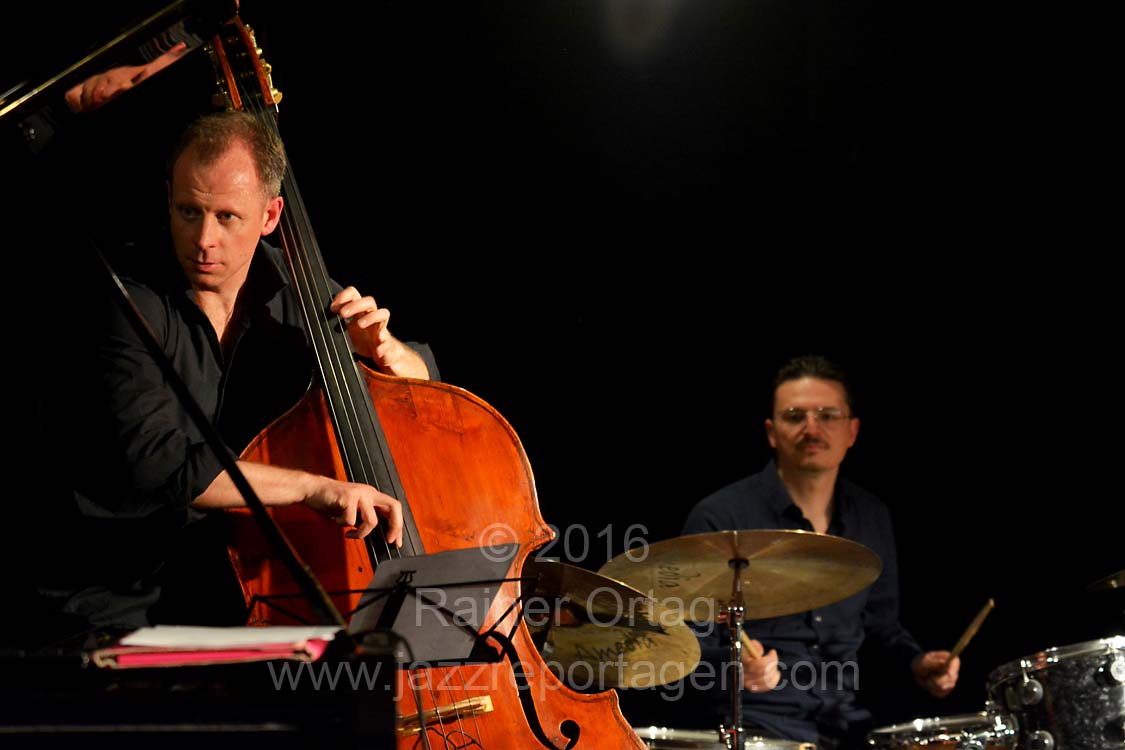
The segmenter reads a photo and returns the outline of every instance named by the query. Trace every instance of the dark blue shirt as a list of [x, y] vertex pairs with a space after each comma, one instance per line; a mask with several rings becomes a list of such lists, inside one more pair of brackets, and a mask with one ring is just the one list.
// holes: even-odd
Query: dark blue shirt
[[[782, 738], [816, 743], [818, 735], [845, 736], [871, 718], [869, 712], [855, 703], [861, 675], [856, 655], [866, 639], [869, 652], [905, 670], [921, 649], [899, 621], [898, 575], [893, 531], [888, 509], [876, 496], [841, 478], [836, 485], [833, 515], [827, 532], [864, 544], [882, 559], [883, 572], [873, 585], [841, 602], [805, 613], [747, 622], [746, 633], [762, 642], [766, 650], [777, 649], [782, 678], [777, 689], [764, 693], [743, 692], [743, 723]], [[685, 520], [684, 535], [723, 530], [786, 529], [813, 531], [811, 524], [792, 501], [772, 460], [763, 471], [720, 489], [697, 504]], [[729, 655], [729, 639], [723, 627], [711, 626], [715, 634], [701, 636], [704, 661], [721, 676]], [[715, 685], [712, 698], [716, 721], [729, 722], [730, 700], [722, 685]]]

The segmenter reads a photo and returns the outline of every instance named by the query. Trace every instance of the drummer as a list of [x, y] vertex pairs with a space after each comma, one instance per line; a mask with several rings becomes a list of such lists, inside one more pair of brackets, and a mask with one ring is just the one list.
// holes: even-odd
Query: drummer
[[[742, 650], [744, 673], [743, 722], [749, 733], [818, 744], [819, 749], [859, 747], [870, 727], [871, 714], [856, 704], [859, 647], [865, 643], [877, 653], [881, 666], [909, 672], [920, 687], [935, 697], [946, 697], [956, 685], [960, 663], [946, 651], [924, 652], [899, 621], [899, 598], [895, 543], [888, 509], [878, 498], [839, 476], [840, 465], [857, 438], [860, 425], [844, 373], [837, 365], [819, 356], [805, 356], [787, 362], [776, 375], [771, 418], [764, 420], [767, 438], [776, 455], [763, 470], [723, 488], [699, 502], [689, 514], [682, 533], [691, 534], [734, 529], [800, 529], [841, 536], [865, 545], [880, 556], [884, 567], [878, 581], [860, 593], [836, 604], [800, 614], [750, 622], [747, 629], [765, 655], [756, 658], [748, 647]], [[701, 636], [703, 661], [723, 676], [723, 663], [730, 653], [725, 628], [712, 629], [712, 634]], [[730, 697], [717, 686], [713, 693], [714, 723], [729, 722]]]

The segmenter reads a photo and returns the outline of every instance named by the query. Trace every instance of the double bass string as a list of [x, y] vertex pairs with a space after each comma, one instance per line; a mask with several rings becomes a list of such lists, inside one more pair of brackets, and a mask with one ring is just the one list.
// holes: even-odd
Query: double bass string
[[[320, 318], [312, 319], [309, 311], [318, 309], [320, 305], [310, 305], [310, 301], [331, 299], [331, 290], [327, 282], [328, 276], [322, 257], [318, 259], [321, 273], [317, 274], [309, 253], [303, 251], [302, 237], [312, 237], [308, 215], [292, 174], [292, 166], [288, 165], [283, 181], [284, 191], [290, 202], [289, 210], [283, 212], [280, 227], [291, 270], [295, 293], [300, 301], [308, 335], [316, 340], [313, 347], [325, 390], [337, 396], [326, 400], [335, 413], [339, 405], [349, 410], [351, 418], [357, 418], [353, 396], [346, 382], [338, 378], [339, 368], [345, 363], [354, 367], [350, 341], [340, 345]], [[375, 484], [374, 472], [368, 464], [371, 454], [362, 432], [344, 427], [354, 422], [336, 418], [341, 438], [351, 441], [364, 465], [351, 467], [347, 451], [342, 451], [351, 478]], [[277, 128], [270, 110], [255, 105], [251, 113], [267, 122], [268, 127]], [[467, 736], [457, 700], [452, 700], [452, 713], [458, 730]], [[442, 736], [448, 736], [446, 712], [439, 711], [434, 715]], [[433, 706], [437, 708], [442, 705], [427, 672], [427, 691]], [[401, 552], [387, 543], [384, 535], [379, 533], [386, 557], [401, 556]], [[377, 564], [376, 541], [369, 536], [365, 543], [373, 565]], [[426, 711], [414, 684], [414, 708], [422, 715]], [[455, 668], [463, 694], [467, 694], [465, 677], [461, 668]], [[480, 737], [479, 722], [470, 709], [471, 720], [476, 729], [476, 736]], [[415, 549], [409, 526], [404, 526], [404, 535]], [[327, 366], [323, 359], [324, 354], [332, 358], [334, 367]], [[429, 738], [423, 729], [422, 744], [429, 748]], [[250, 102], [256, 99], [243, 95], [243, 102]], [[412, 673], [407, 679], [416, 682]]]
[[[345, 364], [354, 368], [350, 341], [340, 342], [341, 337], [333, 337], [322, 318], [310, 319], [312, 312], [320, 308], [318, 300], [326, 301], [332, 298], [327, 273], [320, 258], [321, 274], [317, 275], [312, 254], [301, 239], [307, 237], [315, 244], [308, 216], [290, 166], [283, 177], [284, 193], [290, 204], [282, 214], [281, 229], [294, 279], [294, 287], [306, 319], [306, 329], [314, 342], [314, 349], [325, 390], [329, 392], [328, 404], [337, 417], [334, 421], [341, 439], [350, 443], [354, 450], [341, 451], [350, 479], [378, 486], [370, 463], [371, 449], [361, 431], [352, 428], [361, 417], [356, 410], [356, 397], [346, 381], [338, 378]], [[381, 541], [385, 560], [397, 554], [381, 532], [375, 540], [369, 535], [365, 542], [373, 565], [379, 558], [374, 546]], [[269, 111], [256, 105], [253, 113], [274, 129], [276, 125]], [[354, 465], [353, 457], [359, 457], [361, 465]], [[337, 412], [342, 408], [349, 412], [343, 416]], [[330, 357], [331, 363], [323, 362], [324, 356]], [[253, 97], [244, 97], [243, 101], [254, 101]]]
[[[323, 263], [323, 256], [318, 253], [299, 253], [293, 259], [303, 261], [300, 269], [303, 287], [310, 287], [309, 277], [315, 282], [319, 281], [324, 285], [312, 291], [313, 299], [326, 300], [331, 298], [331, 291], [327, 284], [328, 275]], [[457, 696], [441, 701], [437, 695], [431, 677], [432, 673], [427, 672], [425, 677], [430, 698], [436, 708], [445, 703], [452, 706], [451, 716], [441, 710], [434, 714], [443, 734], [448, 734], [447, 721], [455, 722], [458, 731], [467, 736], [474, 736], [465, 729], [464, 720]], [[340, 367], [346, 364], [354, 367], [350, 340], [346, 336], [332, 337], [322, 324], [314, 328], [327, 343], [326, 349], [336, 360], [335, 364]], [[313, 237], [304, 205], [290, 170], [286, 175], [287, 195], [291, 196], [295, 204], [294, 221], [303, 223], [307, 231], [302, 234], [298, 232], [298, 237]], [[349, 438], [364, 446], [359, 455], [365, 463], [363, 469], [367, 479], [374, 485], [374, 473], [366, 464], [371, 454], [361, 431], [349, 430]], [[463, 668], [453, 667], [460, 684], [461, 695], [470, 695]], [[480, 738], [479, 721], [470, 707], [469, 717], [475, 729], [475, 737]], [[387, 544], [384, 537], [383, 544], [388, 556], [402, 556], [401, 552]], [[349, 398], [343, 398], [343, 403], [351, 409], [357, 402]], [[451, 692], [449, 686], [443, 685], [440, 692], [447, 695]], [[345, 392], [349, 385], [345, 381], [336, 387]], [[314, 261], [319, 265], [319, 269], [308, 268]], [[416, 701], [417, 709], [420, 713], [425, 709]], [[290, 225], [286, 230], [290, 235], [295, 231]], [[403, 528], [405, 536], [410, 534], [408, 526]], [[342, 371], [335, 368], [329, 368], [333, 374]], [[384, 456], [384, 460], [390, 463], [391, 456]], [[419, 548], [411, 540], [411, 549]], [[372, 414], [368, 417], [373, 420], [376, 415]], [[370, 401], [365, 399], [364, 404], [369, 405]]]
[[[294, 287], [315, 353], [329, 407], [333, 412], [340, 439], [350, 441], [361, 466], [353, 466], [347, 451], [340, 451], [348, 467], [349, 478], [365, 481], [377, 487], [376, 474], [370, 463], [373, 455], [362, 430], [352, 429], [353, 421], [339, 419], [339, 408], [346, 410], [352, 419], [358, 419], [357, 407], [366, 410], [371, 421], [377, 419], [369, 394], [365, 390], [360, 401], [356, 401], [346, 378], [339, 378], [343, 365], [355, 367], [351, 343], [348, 335], [333, 336], [324, 318], [318, 312], [331, 296], [328, 273], [318, 249], [305, 206], [296, 184], [291, 165], [287, 165], [283, 180], [284, 191], [291, 204], [283, 213], [280, 227]], [[444, 704], [449, 708], [443, 711], [431, 679], [432, 672], [426, 670], [427, 691], [434, 707], [439, 736], [448, 739], [450, 731], [447, 721], [454, 720], [458, 732], [483, 749], [479, 718], [470, 706], [468, 719], [476, 735], [466, 732], [465, 719], [455, 697]], [[244, 107], [276, 131], [277, 124], [270, 109], [260, 105], [257, 96], [247, 96], [245, 91], [240, 91]], [[453, 667], [462, 696], [470, 694], [462, 667]], [[399, 549], [390, 547], [381, 529], [379, 534], [387, 559], [403, 555]], [[410, 524], [404, 524], [403, 535], [411, 550], [422, 549], [413, 538]], [[365, 541], [372, 566], [377, 565], [376, 541], [369, 536]], [[416, 710], [424, 717], [424, 707], [415, 682], [412, 691]], [[381, 451], [386, 465], [393, 465], [385, 444], [374, 446]], [[425, 749], [431, 746], [423, 718], [421, 742]], [[309, 237], [312, 252], [305, 251], [301, 237]], [[444, 682], [440, 693], [447, 695], [451, 692]], [[325, 356], [330, 357], [334, 366], [329, 367], [324, 361]], [[417, 670], [407, 677], [412, 683]]]

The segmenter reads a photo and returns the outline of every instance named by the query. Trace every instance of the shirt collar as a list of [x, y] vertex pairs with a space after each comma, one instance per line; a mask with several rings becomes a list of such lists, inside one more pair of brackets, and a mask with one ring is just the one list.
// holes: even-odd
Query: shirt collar
[[[767, 502], [769, 506], [779, 518], [790, 516], [796, 519], [803, 517], [801, 510], [794, 503], [779, 475], [775, 459], [770, 459], [764, 470], [765, 483], [769, 491]], [[831, 524], [835, 525], [844, 522], [851, 507], [851, 499], [845, 482], [838, 476], [834, 490], [833, 517]]]
[[247, 280], [251, 301], [263, 304], [271, 300], [283, 289], [288, 285], [288, 275], [285, 269], [285, 261], [283, 252], [264, 241], [260, 241], [251, 264]]

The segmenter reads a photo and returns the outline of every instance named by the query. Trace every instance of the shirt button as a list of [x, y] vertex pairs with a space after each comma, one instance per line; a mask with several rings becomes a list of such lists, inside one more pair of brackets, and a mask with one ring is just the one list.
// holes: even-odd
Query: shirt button
[[810, 650], [814, 652], [818, 652], [820, 648], [818, 644], [813, 644], [810, 646]]
[[814, 615], [814, 621], [818, 623], [822, 622], [822, 616], [818, 615]]

